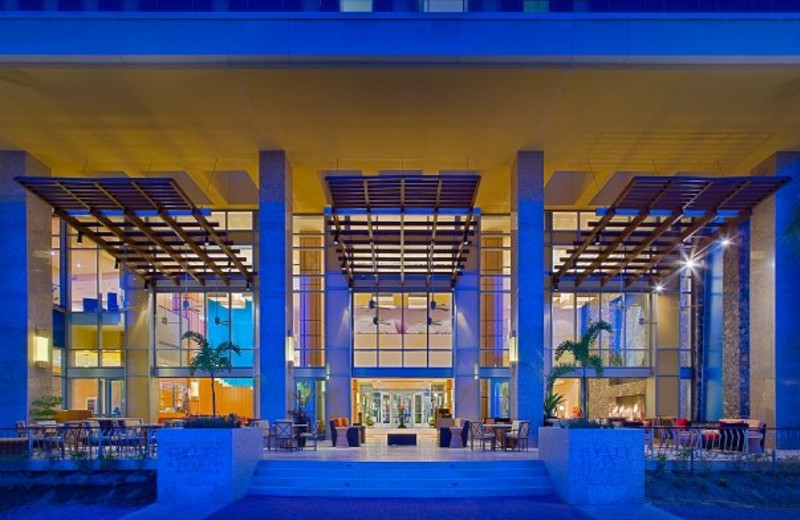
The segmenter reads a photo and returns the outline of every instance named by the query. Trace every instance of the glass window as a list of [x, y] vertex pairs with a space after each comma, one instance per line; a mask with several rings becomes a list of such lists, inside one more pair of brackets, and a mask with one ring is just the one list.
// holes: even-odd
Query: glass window
[[98, 288], [97, 279], [98, 275], [97, 266], [97, 249], [94, 248], [90, 249], [72, 249], [71, 254], [70, 276], [71, 286], [71, 308], [73, 312], [98, 312], [100, 308], [100, 303], [98, 299]]
[[578, 231], [578, 213], [574, 212], [552, 212], [552, 229], [555, 231]]
[[[187, 413], [194, 415], [212, 415], [212, 405], [211, 379], [206, 377], [196, 378], [159, 378], [159, 422], [171, 419], [183, 419]], [[219, 378], [215, 380], [216, 406], [216, 411], [218, 415], [234, 414], [242, 418], [252, 418], [254, 409], [253, 404], [253, 378]]]

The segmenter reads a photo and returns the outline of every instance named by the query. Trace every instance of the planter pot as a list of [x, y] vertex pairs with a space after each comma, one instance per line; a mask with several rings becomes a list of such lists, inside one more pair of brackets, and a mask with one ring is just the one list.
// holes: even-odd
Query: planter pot
[[262, 434], [260, 428], [208, 429], [194, 429], [170, 428], [157, 431], [158, 456], [157, 461], [157, 498], [160, 503], [228, 503], [241, 499], [246, 495], [254, 474], [256, 466], [262, 455]]
[[644, 502], [644, 431], [639, 429], [568, 429], [556, 428], [539, 428], [539, 456], [546, 466], [554, 487], [561, 499], [570, 504], [639, 504]]

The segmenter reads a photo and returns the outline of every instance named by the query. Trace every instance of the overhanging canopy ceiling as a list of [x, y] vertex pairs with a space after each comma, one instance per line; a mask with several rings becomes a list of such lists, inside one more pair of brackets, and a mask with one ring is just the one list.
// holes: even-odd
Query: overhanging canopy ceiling
[[726, 177], [712, 178], [690, 177], [635, 177], [623, 190], [611, 206], [598, 212], [600, 220], [594, 223], [592, 229], [579, 232], [579, 238], [565, 256], [566, 260], [554, 267], [553, 283], [556, 288], [561, 280], [573, 281], [576, 287], [589, 280], [596, 282], [602, 287], [612, 280], [622, 278], [626, 287], [646, 276], [656, 283], [669, 277], [679, 269], [681, 260], [699, 258], [721, 237], [734, 235], [739, 224], [747, 220], [756, 206], [788, 182], [787, 177]]
[[17, 181], [52, 207], [55, 214], [72, 226], [78, 233], [92, 240], [120, 263], [149, 282], [167, 279], [178, 285], [183, 277], [190, 277], [203, 285], [212, 278], [228, 285], [234, 280], [252, 281], [251, 267], [224, 231], [217, 230], [218, 224], [207, 220], [203, 210], [198, 209], [172, 178], [100, 178], [18, 177]]
[[473, 174], [416, 175], [397, 174], [393, 175], [364, 176], [356, 175], [326, 177], [329, 202], [329, 225], [343, 270], [352, 286], [367, 288], [387, 280], [404, 285], [418, 285], [428, 287], [454, 284], [465, 265], [475, 233], [475, 203], [480, 177]]

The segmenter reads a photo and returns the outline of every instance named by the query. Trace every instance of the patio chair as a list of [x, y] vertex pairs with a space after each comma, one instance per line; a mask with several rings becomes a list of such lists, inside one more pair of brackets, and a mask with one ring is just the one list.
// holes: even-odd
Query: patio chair
[[314, 447], [314, 451], [317, 451], [317, 447], [318, 441], [322, 433], [322, 423], [318, 419], [315, 423], [314, 431], [310, 432], [300, 432], [299, 439], [303, 440], [300, 446], [308, 446], [309, 442], [313, 442]]
[[271, 450], [274, 439], [274, 427], [271, 426], [268, 420], [263, 420], [258, 419], [251, 421], [250, 426], [260, 428], [262, 435], [262, 447], [266, 447], [269, 452]]
[[514, 441], [513, 450], [522, 450], [524, 445], [524, 450], [528, 451], [528, 442], [530, 430], [530, 421], [520, 421], [517, 430], [512, 429], [505, 437], [507, 443], [510, 439]]
[[293, 422], [290, 420], [280, 420], [275, 422], [274, 426], [275, 428], [274, 434], [276, 445], [278, 449], [297, 449], [298, 447], [294, 433]]
[[485, 450], [485, 446], [488, 441], [491, 445], [491, 449], [494, 450], [496, 441], [496, 435], [485, 431], [483, 423], [477, 422], [470, 422], [470, 449], [474, 451], [474, 444], [477, 439], [481, 443], [481, 450]]

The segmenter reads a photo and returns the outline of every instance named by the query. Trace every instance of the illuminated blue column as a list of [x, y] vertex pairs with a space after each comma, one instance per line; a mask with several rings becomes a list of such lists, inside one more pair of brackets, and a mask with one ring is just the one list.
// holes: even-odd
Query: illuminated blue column
[[[332, 247], [326, 247], [325, 256], [325, 325], [324, 329], [325, 339], [326, 383], [326, 419], [346, 417], [355, 422], [359, 417], [352, 417], [352, 390], [351, 386], [352, 364], [351, 337], [352, 338], [351, 293], [346, 276], [342, 272], [336, 249]], [[330, 243], [333, 239], [326, 234], [326, 243]]]
[[511, 413], [512, 417], [531, 421], [532, 443], [538, 444], [538, 426], [542, 424], [544, 386], [543, 375], [545, 279], [544, 262], [544, 176], [543, 153], [539, 151], [523, 151], [518, 153], [511, 174], [512, 234], [512, 327], [517, 339], [518, 361], [512, 364], [512, 392]]
[[51, 364], [52, 356], [48, 348], [47, 359], [34, 363], [34, 336], [44, 337], [52, 346], [52, 297], [50, 251], [50, 211], [46, 204], [29, 193], [13, 179], [17, 176], [50, 176], [50, 169], [25, 152], [0, 152], [0, 214], [4, 227], [0, 240], [0, 299], [3, 308], [0, 314], [0, 336], [3, 342], [0, 351], [0, 428], [14, 427], [15, 421], [27, 420], [28, 405], [36, 398], [54, 394]]
[[705, 258], [704, 279], [703, 317], [704, 323], [703, 331], [702, 382], [703, 393], [701, 402], [703, 407], [701, 418], [707, 421], [716, 421], [722, 418], [723, 339], [724, 335], [723, 302], [723, 251], [715, 249]]
[[291, 406], [292, 381], [290, 361], [286, 354], [286, 337], [291, 334], [292, 312], [292, 287], [291, 283], [292, 255], [292, 174], [284, 151], [261, 151], [259, 155], [259, 199], [257, 280], [256, 291], [258, 298], [258, 327], [259, 351], [256, 360], [257, 415], [261, 418], [272, 420], [285, 418]]
[[463, 273], [459, 278], [454, 289], [455, 332], [454, 339], [454, 371], [455, 375], [454, 388], [454, 413], [456, 417], [472, 420], [484, 420], [480, 415], [479, 401], [480, 397], [479, 381], [476, 377], [476, 371], [479, 361], [479, 328], [480, 324], [479, 303], [479, 279], [477, 271], [477, 253], [469, 257]]
[[[777, 152], [754, 170], [755, 175], [788, 176], [792, 180], [772, 197], [757, 208], [751, 221], [751, 262], [750, 285], [758, 290], [750, 291], [750, 380], [756, 382], [750, 395], [751, 416], [764, 420], [771, 426], [782, 428], [800, 428], [800, 393], [798, 387], [800, 371], [800, 320], [797, 313], [800, 306], [800, 239], [797, 229], [792, 229], [792, 222], [800, 205], [800, 152]], [[789, 449], [800, 448], [800, 439], [778, 436], [779, 447]]]

